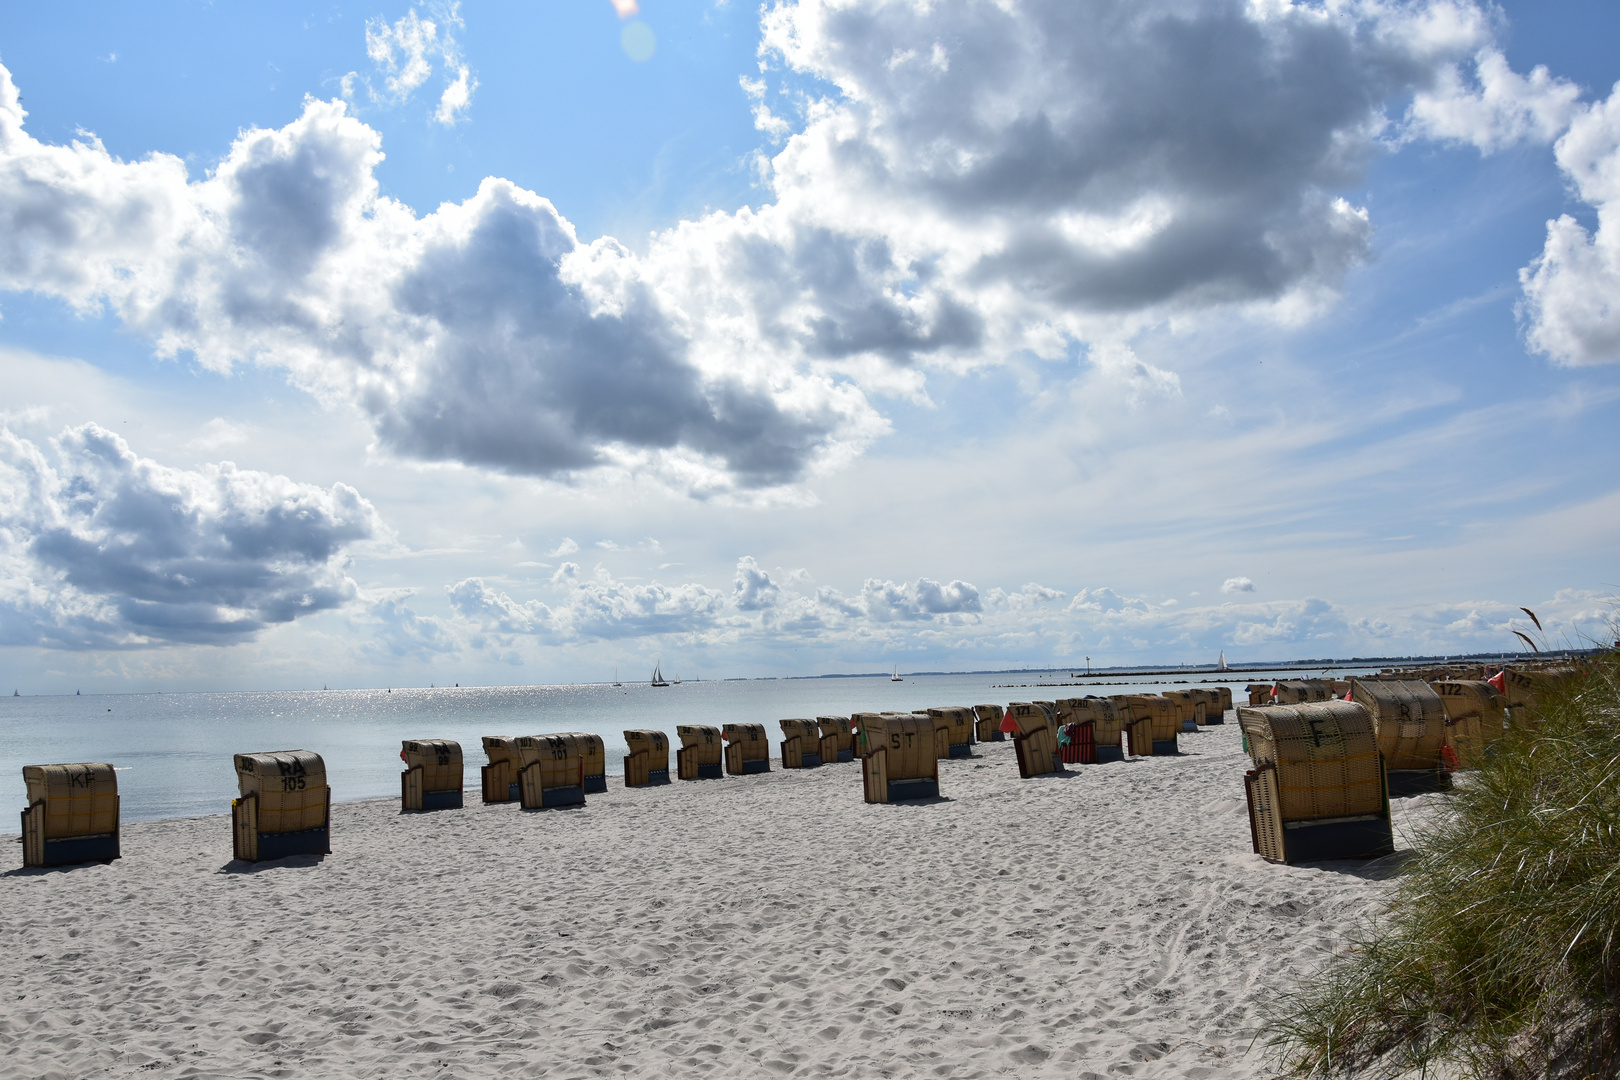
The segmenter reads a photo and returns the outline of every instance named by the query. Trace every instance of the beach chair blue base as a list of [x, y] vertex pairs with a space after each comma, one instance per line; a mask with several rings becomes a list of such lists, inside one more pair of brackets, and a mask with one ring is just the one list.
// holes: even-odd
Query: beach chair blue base
[[671, 784], [670, 776], [668, 768], [660, 770], [649, 770], [647, 782], [647, 786], [662, 785]]
[[588, 793], [605, 793], [607, 789], [607, 779], [605, 774], [588, 775], [583, 778], [583, 792]]
[[769, 772], [770, 770], [768, 759], [757, 759], [742, 762], [742, 774], [753, 774]]
[[806, 753], [801, 755], [801, 768], [809, 768], [822, 766], [823, 762], [819, 753]]
[[949, 749], [948, 756], [953, 759], [972, 758], [971, 745], [965, 743], [963, 744], [950, 744]]
[[853, 762], [854, 758], [853, 749], [849, 750], [840, 750], [837, 754], [837, 761], [840, 763], [848, 763]]
[[992, 734], [990, 741], [998, 742], [1005, 741], [1007, 735], [1003, 732], [998, 730]]
[[1181, 730], [1185, 733], [1196, 733], [1198, 729], [1198, 725], [1196, 720], [1183, 720]]
[[96, 861], [105, 862], [120, 858], [119, 837], [117, 833], [102, 834], [45, 839], [42, 866], [62, 866]]
[[258, 862], [306, 854], [330, 854], [329, 827], [279, 833], [257, 833]]
[[1437, 770], [1390, 770], [1387, 774], [1387, 789], [1389, 798], [1405, 797], [1451, 790], [1453, 785], [1450, 774]]
[[1224, 725], [1224, 713], [1206, 716], [1205, 726]]
[[580, 786], [572, 786], [545, 789], [541, 790], [541, 809], [585, 804], [585, 789]]
[[697, 767], [697, 772], [699, 779], [724, 779], [723, 765], [717, 762], [709, 764], [699, 764]]
[[1179, 751], [1177, 740], [1173, 739], [1167, 740], [1154, 740], [1152, 743], [1153, 756], [1162, 756], [1177, 755]]
[[919, 778], [921, 779], [893, 780], [888, 781], [888, 798], [890, 802], [927, 799], [939, 797], [939, 788], [937, 778]]
[[1352, 859], [1370, 859], [1392, 854], [1394, 850], [1391, 822], [1386, 816], [1357, 820], [1320, 824], [1307, 822], [1285, 823], [1284, 832], [1285, 862], [1290, 864]]
[[463, 790], [427, 791], [422, 793], [422, 811], [428, 811], [450, 809], [460, 809], [464, 807]]
[[510, 801], [517, 802], [521, 801], [520, 786], [518, 782], [514, 781], [509, 786], [508, 797]]
[[1096, 751], [1098, 764], [1124, 761], [1125, 754], [1122, 748], [1118, 746], [1097, 746]]

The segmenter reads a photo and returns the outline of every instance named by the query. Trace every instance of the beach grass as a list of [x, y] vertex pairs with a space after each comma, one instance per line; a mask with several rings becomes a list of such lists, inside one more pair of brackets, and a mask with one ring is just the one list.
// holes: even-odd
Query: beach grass
[[1301, 1076], [1439, 1074], [1500, 1078], [1552, 1077], [1591, 1078], [1620, 1076], [1620, 656], [1611, 652], [1544, 696], [1534, 714], [1516, 721], [1477, 773], [1467, 776], [1413, 843], [1386, 912], [1359, 928], [1346, 948], [1301, 988], [1273, 999], [1264, 1036], [1288, 1073]]

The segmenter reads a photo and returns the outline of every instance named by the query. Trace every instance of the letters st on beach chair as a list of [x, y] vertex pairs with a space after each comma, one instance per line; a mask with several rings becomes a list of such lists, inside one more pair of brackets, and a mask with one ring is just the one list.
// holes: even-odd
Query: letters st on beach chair
[[975, 730], [977, 742], [1003, 741], [1005, 736], [1001, 729], [1004, 711], [1001, 705], [982, 704], [972, 707], [976, 717]]
[[114, 766], [105, 762], [23, 766], [23, 771], [28, 806], [21, 814], [24, 867], [49, 867], [96, 861], [106, 863], [120, 857], [119, 800]]
[[726, 772], [731, 775], [744, 775], [770, 772], [769, 743], [764, 724], [754, 723], [723, 724], [722, 737], [728, 744], [725, 749], [725, 760]]
[[[1224, 708], [1219, 692], [1213, 689], [1193, 688], [1188, 691], [1196, 702], [1201, 703], [1202, 709], [1196, 718], [1199, 725], [1219, 725], [1224, 723]], [[1231, 691], [1227, 691], [1228, 699]]]
[[1154, 695], [1123, 695], [1110, 697], [1116, 703], [1116, 713], [1123, 707], [1124, 711], [1122, 725], [1128, 733], [1130, 754], [1137, 756], [1161, 756], [1179, 754], [1178, 738], [1180, 723], [1176, 716], [1173, 704], [1165, 697]]
[[866, 803], [879, 804], [939, 797], [938, 759], [935, 747], [933, 719], [925, 714], [861, 714], [860, 739], [864, 796]]
[[1056, 733], [1056, 703], [1049, 712], [1043, 703], [1013, 702], [1006, 707], [1002, 728], [1013, 736], [1020, 775], [1023, 779], [1064, 771], [1058, 752]]
[[1482, 759], [1504, 735], [1507, 720], [1506, 697], [1486, 680], [1445, 680], [1430, 683], [1431, 688], [1440, 696], [1445, 717], [1444, 744], [1450, 747], [1455, 759], [1452, 768], [1469, 769], [1478, 768]]
[[1446, 715], [1440, 696], [1425, 682], [1418, 680], [1352, 678], [1350, 691], [1352, 703], [1365, 707], [1371, 715], [1377, 742], [1388, 772], [1387, 786], [1390, 797], [1401, 797], [1451, 789], [1451, 776], [1443, 755]]
[[721, 730], [715, 727], [700, 725], [683, 725], [677, 727], [677, 734], [683, 744], [677, 753], [678, 778], [682, 780], [723, 779], [722, 763], [723, 745]]
[[851, 717], [843, 716], [818, 716], [816, 720], [820, 734], [821, 756], [823, 763], [845, 763], [854, 761], [854, 741]]
[[515, 736], [483, 736], [482, 741], [488, 762], [481, 770], [482, 802], [487, 803], [514, 802], [520, 799], [518, 776], [520, 765]]
[[232, 804], [234, 858], [245, 861], [261, 861], [303, 854], [330, 854], [330, 794], [323, 760], [319, 754], [304, 750], [285, 751], [234, 755], [240, 795]]
[[971, 744], [973, 740], [976, 715], [971, 708], [957, 706], [930, 708], [925, 712], [933, 721], [935, 729], [935, 749], [937, 758], [972, 758]]
[[1272, 862], [1291, 863], [1373, 858], [1394, 852], [1385, 772], [1370, 712], [1358, 702], [1328, 702], [1240, 709], [1238, 713], [1255, 767], [1246, 773], [1245, 785], [1254, 851]]
[[819, 767], [823, 762], [821, 750], [821, 728], [816, 721], [808, 719], [783, 719], [778, 722], [784, 737], [780, 745], [783, 769], [798, 769]]
[[518, 781], [521, 807], [527, 811], [567, 806], [584, 805], [586, 801], [585, 774], [585, 760], [588, 744], [578, 733], [556, 733], [551, 735], [519, 737], [514, 740], [519, 759]]
[[402, 811], [424, 811], [462, 808], [464, 804], [464, 774], [462, 749], [458, 742], [446, 740], [407, 740], [402, 743], [401, 756], [407, 766], [401, 775]]
[[669, 743], [666, 735], [661, 731], [649, 729], [624, 730], [623, 735], [629, 752], [624, 759], [624, 781], [626, 787], [665, 785], [670, 783], [669, 766]]

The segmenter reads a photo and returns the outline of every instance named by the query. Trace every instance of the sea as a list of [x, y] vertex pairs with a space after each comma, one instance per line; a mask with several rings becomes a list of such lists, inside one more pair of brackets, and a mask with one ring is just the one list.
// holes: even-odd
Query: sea
[[[890, 676], [694, 681], [663, 687], [641, 683], [532, 686], [0, 697], [0, 806], [25, 807], [22, 765], [67, 762], [110, 762], [117, 768], [122, 821], [146, 821], [226, 813], [237, 792], [233, 754], [304, 748], [322, 754], [335, 802], [398, 797], [403, 739], [452, 739], [462, 744], [469, 792], [477, 792], [483, 735], [535, 735], [566, 731], [592, 732], [605, 738], [609, 775], [622, 775], [626, 729], [660, 729], [678, 746], [676, 725], [763, 722], [776, 742], [779, 719], [1070, 697], [1227, 685], [1241, 704], [1246, 683], [1322, 676], [1318, 673], [1275, 670], [1087, 676], [1065, 671], [911, 675], [896, 683]], [[1335, 669], [1330, 677], [1344, 678], [1367, 669]]]

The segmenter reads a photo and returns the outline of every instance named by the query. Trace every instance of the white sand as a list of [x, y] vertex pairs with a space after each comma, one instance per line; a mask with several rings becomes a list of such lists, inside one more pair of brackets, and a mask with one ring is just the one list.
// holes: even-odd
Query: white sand
[[406, 816], [384, 801], [335, 806], [332, 856], [247, 865], [232, 862], [228, 816], [126, 826], [120, 862], [0, 876], [6, 973], [0, 1017], [0, 1075], [38, 1077], [765, 1076], [1261, 1077], [1272, 1073], [1253, 1039], [1258, 995], [1318, 965], [1339, 929], [1375, 903], [1387, 887], [1359, 864], [1288, 869], [1250, 855], [1238, 730], [1233, 724], [1182, 737], [1184, 756], [1072, 769], [1073, 775], [1020, 782], [1010, 744], [980, 745], [978, 760], [941, 762], [943, 802], [865, 806], [857, 763], [631, 791], [615, 785], [581, 809], [526, 813], [511, 804]]

